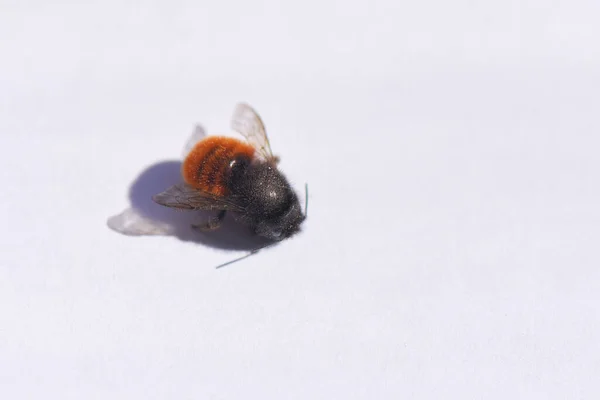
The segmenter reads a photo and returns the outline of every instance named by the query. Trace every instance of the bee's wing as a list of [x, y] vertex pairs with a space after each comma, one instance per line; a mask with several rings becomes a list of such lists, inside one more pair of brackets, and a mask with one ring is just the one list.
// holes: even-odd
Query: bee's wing
[[244, 211], [244, 208], [239, 205], [234, 197], [221, 197], [212, 195], [201, 191], [191, 186], [184, 183], [180, 183], [169, 188], [165, 191], [153, 196], [152, 199], [157, 203], [164, 206], [184, 210], [229, 210], [239, 212]]
[[174, 230], [173, 226], [164, 222], [153, 220], [134, 208], [129, 208], [117, 215], [113, 216], [108, 219], [107, 224], [113, 230], [126, 235], [136, 236], [143, 235], [168, 235], [173, 234]]
[[264, 159], [271, 161], [276, 161], [276, 157], [273, 156], [269, 141], [267, 136], [265, 127], [261, 119], [254, 109], [247, 104], [241, 103], [236, 106], [231, 122], [231, 126], [233, 130], [243, 135], [246, 139], [258, 152]]
[[199, 142], [206, 137], [206, 132], [202, 126], [196, 125], [191, 135], [188, 139], [183, 149], [182, 154], [182, 158], [186, 159], [186, 157], [195, 146]]

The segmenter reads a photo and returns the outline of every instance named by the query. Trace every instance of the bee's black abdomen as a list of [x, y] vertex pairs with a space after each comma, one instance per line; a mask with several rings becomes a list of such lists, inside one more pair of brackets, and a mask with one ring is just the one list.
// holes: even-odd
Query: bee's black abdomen
[[295, 196], [287, 181], [276, 168], [267, 163], [254, 163], [246, 167], [242, 179], [239, 179], [232, 183], [234, 190], [248, 200], [248, 209], [264, 217], [276, 217], [287, 209]]
[[277, 239], [286, 237], [297, 230], [304, 217], [301, 212], [300, 206], [296, 195], [287, 180], [274, 165], [267, 162], [254, 161], [244, 166], [243, 160], [239, 169], [233, 168], [231, 184], [232, 193], [242, 198], [246, 209], [245, 218], [261, 235]]

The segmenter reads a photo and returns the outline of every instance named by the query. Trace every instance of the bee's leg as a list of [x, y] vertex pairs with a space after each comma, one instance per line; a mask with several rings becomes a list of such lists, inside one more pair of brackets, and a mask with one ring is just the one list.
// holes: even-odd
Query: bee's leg
[[206, 232], [215, 230], [219, 228], [223, 219], [224, 219], [227, 210], [221, 210], [216, 216], [210, 217], [206, 223], [200, 224], [191, 224], [192, 228], [195, 229]]

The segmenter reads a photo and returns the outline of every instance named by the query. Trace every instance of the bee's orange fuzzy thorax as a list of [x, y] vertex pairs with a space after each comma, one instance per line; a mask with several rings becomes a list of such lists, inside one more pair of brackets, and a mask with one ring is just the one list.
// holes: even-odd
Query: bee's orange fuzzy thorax
[[182, 172], [185, 182], [197, 188], [202, 191], [218, 196], [222, 196], [226, 195], [228, 191], [227, 184], [227, 174], [231, 161], [238, 157], [243, 156], [248, 158], [252, 158], [255, 151], [252, 146], [237, 139], [228, 137], [218, 136], [210, 136], [197, 143], [184, 160], [182, 168]]

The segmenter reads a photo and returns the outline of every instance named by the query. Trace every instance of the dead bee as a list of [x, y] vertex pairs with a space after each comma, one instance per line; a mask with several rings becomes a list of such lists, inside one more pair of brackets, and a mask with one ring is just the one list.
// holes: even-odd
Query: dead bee
[[196, 143], [186, 156], [182, 167], [183, 183], [172, 186], [165, 191], [153, 196], [154, 201], [163, 206], [186, 210], [206, 210], [217, 211], [216, 215], [203, 224], [192, 226], [203, 231], [218, 229], [227, 211], [233, 212], [241, 222], [245, 223], [258, 235], [277, 241], [288, 238], [299, 231], [307, 215], [302, 212], [298, 197], [286, 178], [277, 168], [278, 158], [272, 154], [264, 124], [258, 114], [248, 104], [237, 104], [232, 120], [232, 129], [245, 137], [245, 142], [231, 137], [219, 136], [209, 136]]

